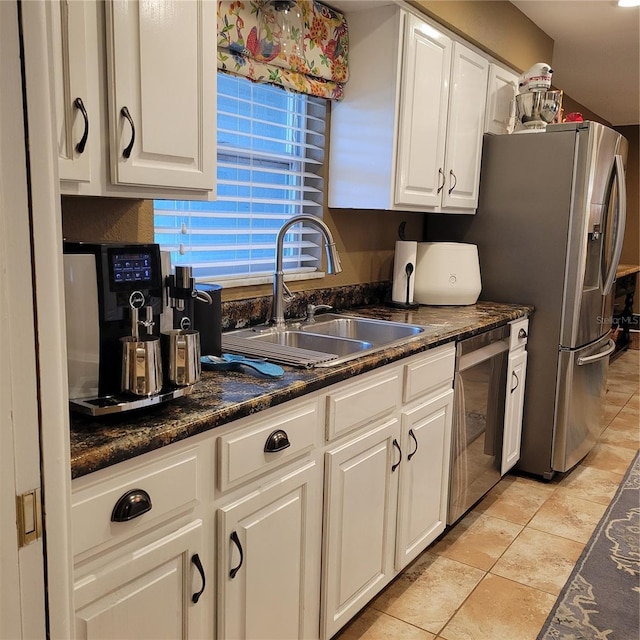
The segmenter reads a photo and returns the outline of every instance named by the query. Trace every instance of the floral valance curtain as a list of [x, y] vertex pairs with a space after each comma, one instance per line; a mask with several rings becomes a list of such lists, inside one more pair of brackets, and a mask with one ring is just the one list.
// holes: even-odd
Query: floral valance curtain
[[218, 0], [217, 68], [223, 71], [246, 77], [254, 81], [269, 83], [299, 92], [336, 100], [343, 98], [343, 87], [348, 78], [348, 30], [345, 16], [313, 0], [298, 0], [304, 33], [302, 55], [287, 55], [276, 42], [265, 41], [271, 34], [263, 32], [259, 27], [259, 13], [266, 1]]

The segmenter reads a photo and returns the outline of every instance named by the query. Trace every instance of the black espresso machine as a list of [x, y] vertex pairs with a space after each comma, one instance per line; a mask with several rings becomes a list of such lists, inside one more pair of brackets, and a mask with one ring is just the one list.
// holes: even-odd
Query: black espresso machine
[[64, 270], [69, 398], [71, 411], [96, 416], [143, 408], [189, 394], [200, 376], [200, 334], [196, 322], [190, 321], [195, 315], [194, 306], [208, 306], [207, 312], [198, 314], [208, 321], [202, 328], [208, 350], [215, 349], [220, 341], [220, 287], [212, 286], [208, 295], [199, 296], [193, 279], [186, 279], [176, 290], [174, 277], [169, 273], [170, 265], [162, 256], [159, 245], [150, 243], [102, 243], [64, 242]]

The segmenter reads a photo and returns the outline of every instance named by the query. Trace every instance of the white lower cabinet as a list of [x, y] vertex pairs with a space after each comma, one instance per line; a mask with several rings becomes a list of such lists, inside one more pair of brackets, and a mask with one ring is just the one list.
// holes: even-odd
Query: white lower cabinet
[[79, 639], [132, 640], [170, 638], [224, 640], [328, 640], [444, 530], [447, 503], [455, 348], [452, 342], [336, 384], [205, 433], [75, 480], [72, 487], [72, 525], [74, 549], [76, 631]]
[[247, 496], [217, 510], [217, 561], [218, 573], [217, 626], [219, 639], [283, 640], [318, 637], [321, 521], [321, 470], [313, 460], [301, 467], [251, 492]]
[[400, 570], [416, 557], [445, 529], [446, 523], [453, 400], [453, 390], [449, 389], [429, 400], [403, 412], [401, 445], [405, 458], [400, 466], [396, 555], [396, 569]]
[[323, 582], [324, 638], [330, 637], [375, 595], [394, 576], [393, 557], [398, 479], [400, 424], [396, 417], [391, 417], [345, 443], [326, 452], [325, 527]]
[[[338, 393], [328, 392], [328, 398], [345, 396], [352, 389], [361, 388], [365, 391], [384, 377], [398, 380], [397, 388], [388, 387], [385, 396], [389, 407], [387, 416], [372, 415], [368, 424], [362, 420], [367, 410], [379, 412], [379, 403], [361, 404], [360, 412], [352, 411], [351, 418], [357, 429], [327, 446], [325, 455], [324, 534], [323, 551], [321, 637], [326, 640], [334, 634], [371, 599], [411, 560], [424, 550], [445, 528], [446, 518], [453, 397], [454, 347], [451, 343], [384, 368], [396, 376], [380, 371], [369, 378], [370, 385], [356, 381], [338, 387]], [[394, 397], [405, 398], [394, 405]]]
[[523, 350], [520, 352], [509, 356], [507, 379], [508, 383], [506, 403], [503, 447], [503, 458], [501, 472], [503, 474], [513, 467], [520, 458], [521, 439], [527, 357], [527, 352]]
[[202, 550], [202, 520], [197, 520], [160, 539], [121, 555], [115, 554], [106, 557], [103, 563], [75, 583], [76, 637], [80, 640], [108, 639], [121, 640], [147, 640], [205, 638], [204, 618], [208, 604], [198, 598], [204, 587], [206, 578], [200, 557]]
[[503, 475], [515, 465], [520, 457], [522, 427], [527, 359], [526, 345], [528, 336], [528, 319], [511, 322], [510, 347], [508, 359], [507, 382], [505, 405], [505, 410], [501, 474]]

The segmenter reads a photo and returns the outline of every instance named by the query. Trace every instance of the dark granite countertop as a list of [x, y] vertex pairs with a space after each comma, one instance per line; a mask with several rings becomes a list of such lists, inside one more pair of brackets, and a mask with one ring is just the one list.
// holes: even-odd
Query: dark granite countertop
[[350, 310], [347, 314], [425, 325], [436, 325], [437, 329], [414, 339], [401, 347], [390, 348], [329, 368], [304, 369], [284, 367], [284, 377], [279, 379], [264, 378], [248, 372], [204, 372], [190, 395], [151, 408], [98, 419], [72, 415], [70, 429], [72, 478], [76, 478], [244, 417], [419, 352], [494, 328], [532, 312], [532, 306], [479, 302], [474, 305], [459, 307], [423, 307], [409, 311], [373, 306]]

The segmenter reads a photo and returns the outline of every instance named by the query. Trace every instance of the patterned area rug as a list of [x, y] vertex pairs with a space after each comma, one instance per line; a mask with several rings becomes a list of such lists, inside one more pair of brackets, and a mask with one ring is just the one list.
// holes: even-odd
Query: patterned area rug
[[640, 602], [640, 462], [638, 453], [630, 466], [614, 498], [585, 548], [536, 640], [637, 640], [640, 636], [639, 606]]

